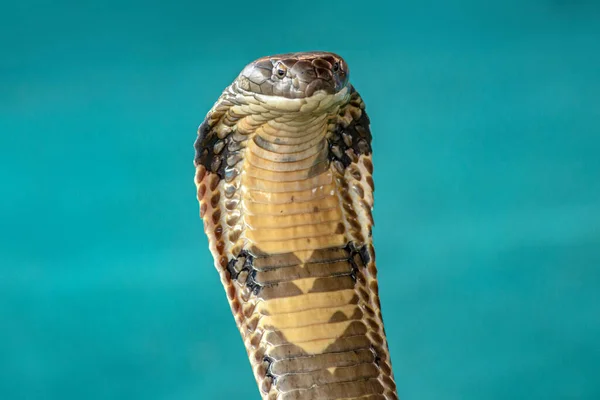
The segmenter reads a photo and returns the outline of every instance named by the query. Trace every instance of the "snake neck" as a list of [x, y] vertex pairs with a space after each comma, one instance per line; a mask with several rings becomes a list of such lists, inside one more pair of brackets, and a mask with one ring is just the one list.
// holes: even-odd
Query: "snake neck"
[[247, 247], [257, 254], [279, 254], [297, 252], [300, 257], [307, 256], [314, 250], [333, 246], [344, 245], [342, 216], [332, 174], [329, 168], [327, 135], [329, 123], [325, 115], [282, 122], [273, 120], [260, 126], [246, 144], [243, 171], [241, 178], [241, 198], [243, 205]]
[[[247, 156], [260, 157], [259, 163], [250, 163], [249, 167], [258, 166], [263, 169], [274, 171], [296, 171], [296, 175], [301, 179], [308, 177], [301, 172], [306, 172], [304, 167], [309, 167], [322, 162], [321, 158], [314, 156], [326, 154], [328, 150], [322, 146], [326, 141], [326, 137], [328, 125], [327, 115], [311, 116], [286, 121], [282, 119], [269, 120], [258, 128], [253, 135], [247, 148]], [[287, 168], [280, 163], [288, 163]]]
[[311, 117], [284, 121], [275, 119], [261, 124], [247, 140], [244, 151], [239, 186], [243, 248], [228, 267], [229, 275], [241, 285], [240, 304], [253, 315], [241, 324], [250, 358], [262, 362], [254, 371], [266, 399], [268, 393], [281, 399], [317, 398], [332, 399], [361, 398], [387, 399], [379, 376], [386, 365], [380, 360], [388, 355], [380, 345], [383, 339], [367, 319], [377, 318], [375, 309], [363, 287], [366, 281], [365, 272], [371, 260], [368, 246], [357, 241], [351, 232], [356, 221], [350, 215], [353, 203], [338, 171], [330, 167], [328, 134], [331, 130], [327, 115]]
[[322, 113], [271, 116], [270, 112], [240, 118], [227, 146], [225, 178], [218, 182], [213, 173], [199, 184], [201, 210], [211, 241], [211, 249], [222, 271], [221, 275], [264, 398], [296, 399], [305, 398], [344, 399], [353, 398], [394, 399], [393, 384], [376, 289], [374, 254], [367, 230], [372, 224], [368, 210], [372, 203], [372, 197], [366, 197], [361, 185], [367, 185], [371, 170], [369, 158], [360, 159], [345, 169], [339, 169], [329, 157], [336, 152], [335, 132], [332, 127], [333, 114]]
[[369, 121], [359, 95], [349, 86], [333, 94], [321, 91], [309, 97], [293, 98], [238, 91], [234, 84], [221, 97], [200, 127], [196, 148], [196, 179], [200, 209], [212, 252], [257, 380], [263, 399], [295, 400], [312, 398], [388, 400], [397, 399], [379, 302], [374, 253], [371, 237], [373, 190]]

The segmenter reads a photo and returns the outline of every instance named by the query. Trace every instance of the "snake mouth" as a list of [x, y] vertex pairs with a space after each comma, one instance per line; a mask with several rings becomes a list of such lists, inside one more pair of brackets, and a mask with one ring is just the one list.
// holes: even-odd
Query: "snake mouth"
[[318, 78], [309, 83], [306, 87], [304, 91], [306, 97], [310, 97], [316, 92], [320, 90], [324, 91], [328, 94], [332, 94], [336, 92], [342, 88], [337, 88], [335, 84], [330, 80], [326, 80]]

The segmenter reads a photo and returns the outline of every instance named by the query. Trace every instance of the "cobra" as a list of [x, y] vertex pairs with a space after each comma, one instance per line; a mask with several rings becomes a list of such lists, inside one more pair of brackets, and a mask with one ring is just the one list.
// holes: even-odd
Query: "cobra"
[[345, 60], [337, 54], [326, 52], [306, 52], [267, 56], [250, 63], [220, 96], [200, 126], [195, 144], [195, 181], [200, 210], [212, 255], [248, 356], [262, 399], [351, 399], [372, 400], [398, 399], [381, 311], [372, 235], [373, 220], [372, 213], [374, 190], [370, 122], [360, 95], [348, 81], [349, 71]]

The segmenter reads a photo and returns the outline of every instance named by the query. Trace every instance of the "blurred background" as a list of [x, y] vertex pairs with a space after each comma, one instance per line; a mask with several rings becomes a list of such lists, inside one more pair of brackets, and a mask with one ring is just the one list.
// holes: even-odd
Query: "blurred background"
[[600, 2], [591, 0], [419, 1], [329, 1], [320, 3], [227, 1], [195, 2], [106, 0], [102, 2], [30, 1], [3, 3], [0, 14], [0, 399], [146, 399], [169, 400], [259, 398], [246, 355], [207, 247], [195, 197], [192, 158], [196, 129], [218, 96], [250, 60], [272, 53], [321, 49], [341, 53], [350, 65], [351, 80], [364, 98], [372, 121], [376, 181], [375, 234], [384, 317], [401, 399], [600, 399]]

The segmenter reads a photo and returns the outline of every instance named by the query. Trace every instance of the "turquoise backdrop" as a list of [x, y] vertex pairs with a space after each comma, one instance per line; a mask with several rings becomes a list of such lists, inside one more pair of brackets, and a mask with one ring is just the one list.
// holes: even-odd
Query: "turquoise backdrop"
[[192, 158], [196, 129], [217, 97], [249, 60], [272, 53], [320, 49], [341, 53], [350, 65], [351, 80], [364, 98], [372, 120], [376, 185], [375, 234], [384, 317], [401, 399], [600, 399], [600, 2], [589, 0], [510, 0], [491, 2], [469, 0], [276, 2], [238, 1], [26, 1], [2, 2], [0, 16], [0, 400], [126, 400], [259, 399], [246, 355], [207, 247], [195, 197]]

